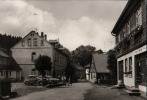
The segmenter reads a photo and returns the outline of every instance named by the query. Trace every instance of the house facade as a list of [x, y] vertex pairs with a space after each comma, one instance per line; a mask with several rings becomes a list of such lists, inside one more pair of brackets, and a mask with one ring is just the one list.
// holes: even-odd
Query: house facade
[[[40, 55], [45, 55], [51, 58], [52, 64], [52, 69], [49, 73], [49, 71], [46, 71], [46, 75], [52, 75], [53, 77], [57, 77], [57, 76], [62, 74], [63, 73], [66, 66], [67, 61], [67, 57], [63, 51], [64, 50], [60, 50], [59, 43], [59, 41], [55, 40], [47, 41], [47, 35], [44, 35], [44, 34], [42, 31], [40, 36], [38, 33], [39, 32], [31, 31], [29, 34], [24, 37], [24, 38], [11, 48], [13, 58], [15, 59], [17, 63], [22, 69], [22, 78], [24, 78], [29, 75], [40, 75], [39, 70], [38, 72], [35, 68], [34, 62], [38, 57]], [[58, 47], [55, 45], [58, 44]]]
[[86, 80], [90, 80], [90, 64], [89, 64], [85, 66], [85, 68]]
[[21, 81], [21, 73], [22, 69], [18, 66], [14, 59], [8, 54], [2, 51], [5, 49], [1, 50], [0, 48], [0, 79], [8, 78], [12, 80], [13, 81]]
[[147, 82], [146, 83], [147, 75], [147, 4], [146, 0], [129, 0], [120, 17], [119, 18], [112, 31], [112, 35], [115, 36], [116, 40], [116, 44], [115, 48], [117, 53], [117, 63], [118, 73], [117, 78], [123, 82], [126, 87], [135, 87], [144, 92], [146, 92], [146, 88]]
[[110, 72], [108, 68], [107, 69], [108, 64], [107, 63], [108, 55], [106, 54], [99, 54], [95, 52], [95, 53], [92, 54], [92, 62], [90, 68], [90, 75], [89, 73], [90, 76], [89, 77], [90, 81], [94, 83], [98, 83], [98, 79], [99, 80], [101, 84], [109, 84], [110, 78]]

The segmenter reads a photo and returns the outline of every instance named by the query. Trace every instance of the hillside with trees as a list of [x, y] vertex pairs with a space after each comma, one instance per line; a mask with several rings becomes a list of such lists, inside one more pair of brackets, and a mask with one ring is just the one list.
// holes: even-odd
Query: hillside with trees
[[0, 35], [0, 48], [4, 48], [8, 50], [13, 46], [19, 41], [23, 38], [22, 37], [14, 36], [3, 34], [5, 35], [1, 34]]

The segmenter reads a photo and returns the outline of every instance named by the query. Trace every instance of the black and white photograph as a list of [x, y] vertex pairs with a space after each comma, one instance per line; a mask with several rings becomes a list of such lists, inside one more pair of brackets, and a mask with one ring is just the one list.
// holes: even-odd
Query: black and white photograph
[[146, 100], [147, 98], [147, 0], [0, 0], [0, 100]]

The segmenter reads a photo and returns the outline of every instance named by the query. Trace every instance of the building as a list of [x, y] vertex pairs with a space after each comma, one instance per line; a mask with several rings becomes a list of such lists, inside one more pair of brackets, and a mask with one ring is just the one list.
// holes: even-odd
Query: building
[[90, 76], [90, 81], [94, 83], [95, 83], [99, 82], [97, 81], [100, 80], [100, 83], [104, 84], [108, 84], [109, 82], [110, 72], [108, 68], [107, 69], [108, 64], [107, 63], [108, 55], [106, 54], [99, 54], [95, 52], [95, 53], [92, 54], [92, 62], [90, 68], [90, 74], [89, 78]]
[[53, 75], [53, 77], [56, 77], [64, 73], [64, 70], [66, 66], [67, 60], [67, 55], [65, 52], [64, 53], [63, 46], [61, 46], [58, 40], [52, 40], [48, 41], [47, 39], [47, 35], [44, 35], [44, 34], [42, 31], [40, 36], [38, 33], [39, 32], [32, 31], [29, 33], [20, 41], [11, 48], [13, 58], [15, 59], [17, 63], [22, 69], [22, 78], [24, 78], [29, 75], [31, 74], [34, 75], [40, 75], [40, 72], [35, 69], [34, 61], [36, 60], [39, 55], [46, 55], [50, 57], [51, 57], [52, 64], [52, 68], [53, 67], [51, 72], [47, 71], [46, 70], [46, 75]]
[[0, 48], [0, 79], [8, 78], [13, 80], [11, 81], [21, 81], [21, 72], [22, 70], [11, 56], [8, 52], [4, 53], [6, 52], [3, 52], [7, 50]]
[[90, 74], [90, 64], [89, 64], [85, 66], [85, 68], [86, 80], [90, 80], [90, 76], [89, 78]]
[[115, 36], [116, 40], [116, 46], [115, 48], [117, 52], [117, 59], [118, 75], [118, 80], [121, 80], [124, 84], [126, 87], [131, 88], [129, 87], [137, 88], [142, 92], [146, 92], [146, 88], [147, 82], [146, 83], [147, 75], [147, 4], [146, 0], [129, 0], [127, 4], [119, 18], [112, 31], [112, 35]]

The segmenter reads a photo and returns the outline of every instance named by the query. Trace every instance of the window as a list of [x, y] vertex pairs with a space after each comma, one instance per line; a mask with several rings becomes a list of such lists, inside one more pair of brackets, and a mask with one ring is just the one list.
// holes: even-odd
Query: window
[[3, 71], [0, 71], [1, 72], [1, 76], [3, 76]]
[[11, 71], [10, 69], [9, 74], [11, 77]]
[[129, 65], [130, 77], [132, 77], [132, 57], [130, 57], [129, 60]]
[[5, 71], [3, 71], [3, 75], [5, 76]]
[[126, 34], [130, 34], [130, 21], [128, 21], [128, 23], [126, 25]]
[[33, 32], [31, 35], [32, 36], [34, 36]]
[[124, 37], [124, 29], [122, 29], [119, 34], [121, 35], [117, 35], [120, 37], [118, 37], [120, 42]]
[[28, 46], [31, 46], [31, 39], [29, 37], [28, 42]]
[[129, 71], [128, 70], [128, 64], [127, 66], [128, 63], [126, 58], [125, 60], [125, 72]]
[[21, 42], [22, 46], [25, 46], [25, 42], [23, 41]]
[[132, 32], [135, 28], [136, 25], [135, 14], [133, 14], [130, 19], [130, 31]]
[[36, 60], [36, 52], [32, 52], [32, 57], [31, 55], [32, 61], [34, 61]]
[[129, 71], [132, 71], [132, 57], [130, 57], [129, 60]]
[[37, 38], [34, 38], [33, 43], [34, 46], [37, 46]]
[[41, 40], [41, 46], [44, 46], [44, 42], [45, 41]]
[[135, 14], [136, 20], [136, 26], [141, 25], [142, 25], [142, 11], [141, 7], [139, 7]]

